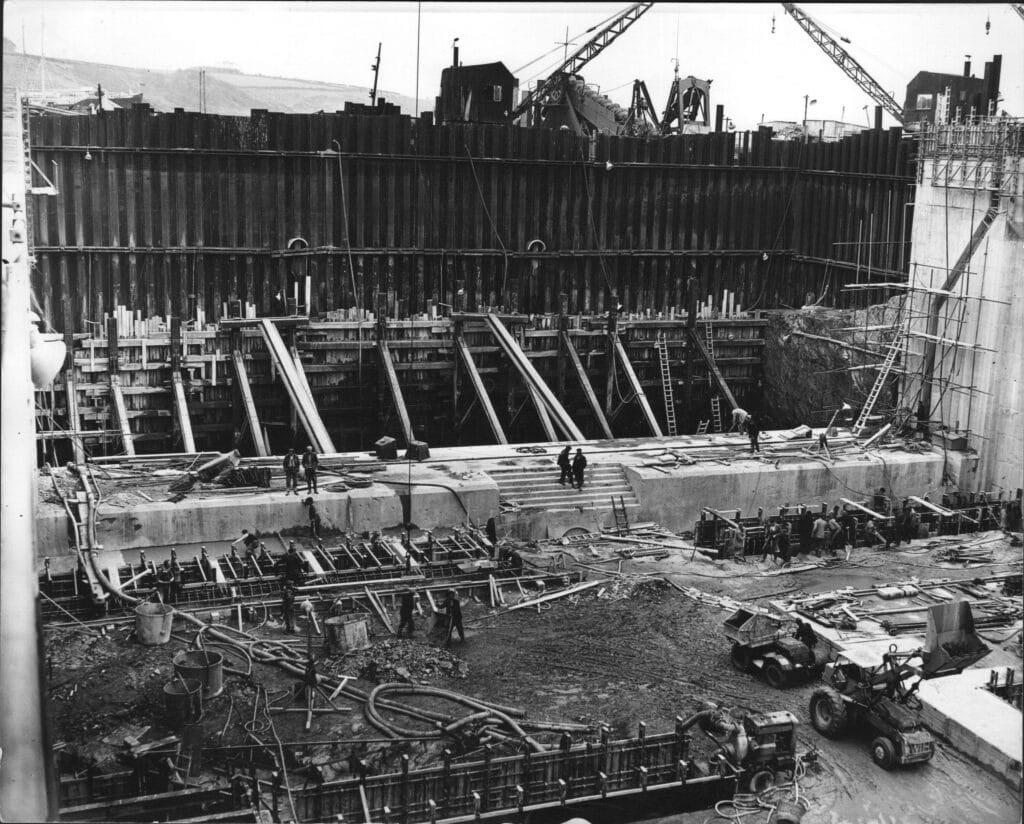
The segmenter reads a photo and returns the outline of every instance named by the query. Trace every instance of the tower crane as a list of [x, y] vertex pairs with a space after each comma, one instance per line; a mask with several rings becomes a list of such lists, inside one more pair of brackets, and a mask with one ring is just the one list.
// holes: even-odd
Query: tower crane
[[905, 121], [902, 108], [838, 42], [826, 33], [816, 21], [796, 5], [789, 3], [783, 3], [785, 10], [824, 52], [873, 100], [902, 125]]
[[653, 2], [633, 4], [615, 16], [575, 52], [568, 56], [560, 66], [531, 92], [527, 94], [512, 113], [511, 120], [515, 121], [537, 104], [543, 101], [554, 91], [564, 83], [564, 76], [577, 74], [583, 67], [597, 56], [653, 6]]

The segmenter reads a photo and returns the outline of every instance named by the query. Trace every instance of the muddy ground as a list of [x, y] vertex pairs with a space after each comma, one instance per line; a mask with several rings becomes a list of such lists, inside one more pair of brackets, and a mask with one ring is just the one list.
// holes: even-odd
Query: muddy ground
[[[813, 803], [805, 824], [938, 824], [942, 823], [1007, 824], [1020, 820], [1021, 796], [1004, 781], [941, 744], [932, 763], [910, 771], [886, 772], [871, 763], [866, 740], [826, 741], [808, 724], [807, 703], [813, 684], [775, 691], [754, 677], [731, 668], [728, 645], [721, 633], [722, 611], [693, 601], [661, 582], [633, 578], [596, 597], [596, 589], [541, 607], [494, 615], [487, 604], [468, 602], [465, 608], [467, 639], [442, 654], [439, 636], [427, 634], [421, 618], [413, 641], [395, 641], [378, 625], [373, 627], [374, 652], [324, 659], [322, 666], [331, 672], [361, 675], [358, 685], [367, 690], [375, 680], [408, 679], [527, 709], [532, 718], [609, 724], [615, 737], [633, 736], [642, 720], [651, 733], [671, 730], [676, 715], [686, 716], [708, 699], [754, 711], [791, 710], [801, 721], [800, 750], [818, 749], [818, 763], [802, 781], [802, 790]], [[69, 763], [114, 762], [118, 736], [148, 725], [147, 741], [170, 732], [163, 720], [162, 686], [172, 675], [171, 657], [185, 646], [176, 640], [166, 647], [142, 647], [134, 641], [126, 624], [99, 638], [80, 631], [47, 631], [46, 650], [51, 667], [50, 712], [55, 740], [63, 742]], [[908, 578], [965, 577], [1019, 569], [1019, 562], [965, 570], [932, 565], [920, 551], [882, 556], [857, 550], [849, 567], [765, 577], [761, 566], [703, 562], [682, 552], [662, 561], [639, 560], [623, 562], [622, 572], [663, 574], [680, 584], [749, 601], [794, 590], [811, 592]], [[302, 760], [323, 765], [328, 778], [348, 775], [350, 756], [367, 758], [375, 770], [390, 771], [403, 751], [410, 753], [414, 766], [430, 764], [438, 752], [435, 744], [361, 746], [345, 743], [310, 747]], [[224, 695], [207, 703], [203, 732], [206, 747], [246, 740], [241, 724], [252, 720], [254, 689], [250, 679], [227, 675]], [[275, 725], [282, 741], [350, 739], [377, 735], [357, 707], [350, 714], [317, 716], [309, 733], [303, 732], [301, 714], [275, 715]], [[257, 664], [253, 674], [283, 706], [295, 678]], [[684, 824], [716, 820], [711, 812], [661, 819]], [[273, 638], [289, 638], [273, 620], [257, 632]], [[310, 773], [299, 763], [292, 768], [292, 786], [301, 786]], [[217, 758], [204, 762], [206, 781], [216, 781]], [[1020, 552], [1006, 548], [996, 557], [1013, 559]], [[551, 555], [529, 558], [543, 565]], [[115, 744], [101, 743], [113, 732]]]

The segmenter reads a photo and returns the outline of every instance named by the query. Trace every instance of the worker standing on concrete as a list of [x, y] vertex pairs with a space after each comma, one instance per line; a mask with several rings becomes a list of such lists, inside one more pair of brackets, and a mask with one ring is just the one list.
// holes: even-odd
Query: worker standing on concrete
[[567, 478], [572, 483], [571, 459], [570, 457], [571, 447], [567, 444], [559, 455], [557, 460], [557, 464], [560, 469], [560, 478], [559, 483], [564, 486]]
[[738, 407], [732, 410], [732, 425], [728, 431], [731, 432], [736, 430], [741, 434], [747, 433], [747, 427], [750, 416], [749, 413]]
[[828, 550], [829, 554], [835, 554], [837, 546], [841, 541], [842, 528], [834, 511], [827, 520], [827, 528], [828, 532], [827, 536]]
[[573, 487], [582, 490], [584, 483], [584, 472], [587, 465], [587, 459], [582, 452], [582, 448], [578, 448], [572, 462], [572, 483]]
[[848, 508], [844, 507], [842, 514], [838, 519], [843, 528], [843, 538], [846, 545], [852, 548], [855, 544], [856, 539], [857, 521], [853, 514]]
[[875, 512], [883, 516], [889, 514], [888, 503], [888, 497], [886, 494], [886, 490], [884, 487], [880, 487], [873, 497], [873, 508]]
[[782, 561], [781, 568], [790, 567], [792, 554], [791, 551], [791, 526], [787, 520], [782, 523], [781, 529], [776, 541], [778, 556]]
[[814, 552], [816, 556], [821, 557], [822, 551], [826, 546], [828, 531], [828, 523], [823, 513], [814, 520], [812, 533]]
[[449, 590], [448, 597], [445, 607], [445, 613], [447, 616], [447, 627], [444, 647], [451, 643], [453, 632], [457, 629], [459, 636], [460, 642], [464, 642], [464, 631], [462, 621], [462, 613], [461, 604], [455, 589]]
[[746, 424], [746, 431], [750, 440], [751, 448], [751, 454], [760, 451], [758, 439], [760, 431], [759, 427], [752, 416], [747, 415]]
[[768, 528], [764, 542], [762, 555], [760, 560], [764, 563], [770, 555], [774, 562], [778, 552], [778, 541], [781, 531], [779, 524], [773, 523]]
[[298, 494], [297, 489], [298, 474], [301, 465], [300, 460], [294, 449], [289, 449], [283, 460], [283, 468], [285, 473], [286, 483], [286, 494]]
[[170, 603], [173, 584], [173, 574], [171, 569], [169, 560], [165, 560], [162, 565], [158, 569], [156, 579], [156, 587], [162, 603]]
[[402, 592], [400, 604], [400, 620], [396, 634], [397, 636], [401, 637], [404, 627], [408, 626], [409, 632], [409, 637], [412, 638], [414, 633], [413, 614], [415, 606], [415, 593], [413, 589], [409, 588], [405, 588]]
[[317, 483], [317, 474], [319, 463], [319, 458], [312, 446], [307, 446], [302, 458], [302, 465], [305, 471], [305, 477], [307, 484], [307, 495], [312, 494], [318, 494]]

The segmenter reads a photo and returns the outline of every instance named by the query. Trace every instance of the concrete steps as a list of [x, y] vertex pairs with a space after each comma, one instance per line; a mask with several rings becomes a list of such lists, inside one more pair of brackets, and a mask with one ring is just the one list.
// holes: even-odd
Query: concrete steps
[[559, 468], [491, 470], [488, 473], [498, 485], [501, 496], [525, 509], [544, 509], [552, 511], [578, 510], [582, 508], [612, 511], [612, 498], [617, 501], [621, 496], [630, 520], [634, 520], [641, 507], [620, 464], [592, 464], [586, 471], [583, 491], [573, 489], [568, 485], [559, 485]]

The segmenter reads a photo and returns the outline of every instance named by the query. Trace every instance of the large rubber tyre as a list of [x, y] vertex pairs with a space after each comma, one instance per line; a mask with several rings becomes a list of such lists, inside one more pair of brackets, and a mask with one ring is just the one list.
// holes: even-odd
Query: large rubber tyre
[[815, 690], [810, 698], [809, 711], [812, 725], [818, 732], [827, 737], [832, 738], [839, 737], [844, 731], [848, 721], [846, 705], [839, 693], [829, 687], [823, 687]]
[[746, 781], [746, 791], [751, 793], [758, 794], [762, 793], [775, 785], [775, 774], [773, 770], [767, 769], [762, 769], [753, 773]]
[[893, 769], [896, 764], [896, 749], [891, 739], [885, 736], [877, 736], [871, 743], [871, 756], [877, 765], [887, 770]]
[[733, 666], [738, 670], [742, 672], [748, 672], [751, 662], [751, 653], [749, 648], [744, 645], [738, 643], [734, 643], [731, 652], [730, 656]]
[[765, 679], [770, 686], [776, 689], [784, 689], [788, 684], [788, 677], [786, 672], [778, 662], [770, 660], [764, 665], [764, 673]]

